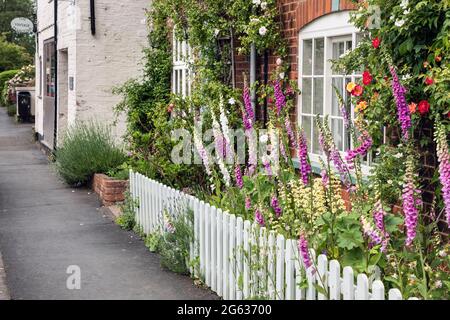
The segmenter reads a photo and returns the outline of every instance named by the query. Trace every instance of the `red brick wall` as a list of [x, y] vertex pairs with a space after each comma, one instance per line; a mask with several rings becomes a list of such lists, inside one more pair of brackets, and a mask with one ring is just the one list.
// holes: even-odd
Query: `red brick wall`
[[[283, 36], [286, 40], [288, 45], [288, 62], [290, 67], [290, 71], [288, 76], [290, 80], [298, 80], [298, 33], [307, 24], [322, 16], [332, 12], [332, 0], [278, 0], [277, 4], [279, 9], [281, 22], [283, 26]], [[237, 87], [243, 87], [242, 73], [249, 73], [249, 57], [236, 55], [235, 60], [236, 83]], [[277, 56], [269, 54], [269, 75], [275, 70]], [[340, 10], [349, 10], [355, 7], [349, 0], [340, 0]], [[263, 59], [261, 56], [258, 62], [260, 71], [257, 76], [261, 81], [263, 78]]]
[[103, 174], [95, 174], [92, 184], [92, 188], [99, 196], [102, 201], [103, 205], [108, 206], [112, 205], [118, 202], [121, 202], [125, 200], [125, 192], [128, 186], [128, 182], [123, 180], [116, 180], [109, 177]]

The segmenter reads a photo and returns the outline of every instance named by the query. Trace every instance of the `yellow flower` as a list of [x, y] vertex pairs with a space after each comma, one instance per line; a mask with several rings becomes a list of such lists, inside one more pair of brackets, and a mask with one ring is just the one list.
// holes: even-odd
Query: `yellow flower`
[[353, 92], [354, 88], [355, 90], [356, 84], [353, 82], [349, 82], [346, 87], [346, 88], [349, 93]]

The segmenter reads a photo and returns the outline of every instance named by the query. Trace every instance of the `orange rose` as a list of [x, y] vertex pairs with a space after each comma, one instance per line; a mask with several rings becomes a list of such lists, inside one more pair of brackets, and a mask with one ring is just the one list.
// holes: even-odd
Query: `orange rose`
[[412, 103], [408, 105], [410, 113], [413, 114], [417, 111], [417, 104], [413, 102], [414, 103]]
[[364, 101], [360, 101], [357, 105], [355, 109], [356, 112], [364, 111], [367, 107], [368, 106], [367, 102], [363, 100]]

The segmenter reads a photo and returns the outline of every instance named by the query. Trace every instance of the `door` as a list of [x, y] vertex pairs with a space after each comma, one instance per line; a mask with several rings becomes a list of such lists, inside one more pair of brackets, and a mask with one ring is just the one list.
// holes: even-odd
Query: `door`
[[56, 87], [55, 83], [56, 75], [56, 68], [55, 49], [54, 40], [51, 39], [44, 42], [44, 58], [43, 65], [44, 69], [42, 82], [44, 87], [43, 102], [44, 106], [43, 111], [43, 142], [48, 148], [53, 149], [54, 143], [54, 130], [55, 108], [55, 91]]

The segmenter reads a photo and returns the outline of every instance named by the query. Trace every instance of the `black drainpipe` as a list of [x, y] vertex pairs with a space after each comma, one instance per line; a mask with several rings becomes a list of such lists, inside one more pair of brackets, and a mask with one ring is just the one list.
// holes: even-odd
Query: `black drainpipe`
[[[266, 88], [268, 84], [268, 78], [269, 74], [268, 70], [269, 64], [268, 62], [269, 58], [269, 53], [267, 49], [264, 52], [264, 84]], [[264, 99], [263, 117], [263, 121], [264, 127], [265, 129], [267, 127], [268, 117], [267, 118], [268, 110], [268, 100], [267, 95]]]
[[54, 91], [55, 89], [54, 96], [54, 134], [53, 149], [53, 153], [55, 153], [57, 148], [57, 133], [58, 129], [57, 125], [58, 109], [58, 84], [57, 86], [58, 80], [58, 27], [57, 23], [58, 19], [58, 0], [54, 0], [54, 42], [55, 58], [54, 56], [55, 62], [55, 76]]
[[91, 34], [94, 36], [96, 33], [96, 25], [95, 8], [95, 0], [90, 0], [90, 12], [91, 18], [90, 16], [91, 26]]

